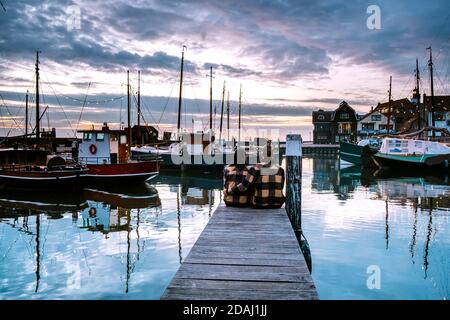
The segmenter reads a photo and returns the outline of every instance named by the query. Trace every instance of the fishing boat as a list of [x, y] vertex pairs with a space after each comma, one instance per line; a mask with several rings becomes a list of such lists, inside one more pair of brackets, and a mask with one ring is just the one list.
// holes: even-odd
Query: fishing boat
[[446, 144], [434, 141], [430, 141], [400, 138], [384, 138], [380, 150], [373, 156], [375, 161], [379, 167], [401, 170], [420, 170], [423, 172], [435, 171], [450, 172], [450, 147]]
[[53, 156], [48, 160], [46, 164], [30, 163], [23, 165], [10, 164], [4, 165], [0, 168], [0, 186], [8, 188], [14, 187], [19, 188], [30, 188], [34, 189], [39, 188], [76, 188], [80, 186], [82, 177], [87, 173], [88, 169], [84, 166], [74, 163], [69, 163], [59, 156]]
[[141, 161], [133, 161], [129, 160], [129, 155], [127, 139], [127, 132], [124, 130], [111, 130], [105, 122], [101, 130], [80, 130], [79, 132], [83, 134], [82, 140], [79, 146], [78, 161], [86, 165], [89, 170], [85, 176], [89, 183], [104, 183], [134, 181], [145, 181], [155, 177], [159, 174], [159, 160]]
[[103, 183], [134, 182], [145, 181], [155, 177], [159, 174], [159, 159], [144, 161], [139, 161], [131, 160], [131, 141], [130, 92], [129, 71], [127, 71], [127, 111], [128, 127], [126, 129], [113, 130], [109, 128], [107, 123], [104, 123], [101, 130], [95, 130], [95, 127], [88, 130], [79, 130], [78, 132], [83, 134], [82, 140], [79, 146], [78, 161], [86, 165], [89, 171], [85, 176], [89, 183]]
[[36, 127], [32, 133], [28, 135], [28, 92], [26, 98], [25, 131], [24, 139], [27, 143], [29, 136], [35, 135], [34, 143], [34, 147], [30, 147], [25, 142], [25, 147], [21, 148], [6, 148], [0, 149], [0, 186], [4, 188], [34, 189], [47, 188], [76, 188], [80, 186], [81, 178], [85, 175], [88, 170], [86, 167], [75, 162], [71, 159], [67, 159], [64, 155], [60, 155], [50, 154], [48, 148], [42, 140], [40, 126], [41, 119], [43, 115], [40, 111], [39, 84], [40, 75], [39, 72], [39, 50], [36, 54], [35, 74], [36, 88], [35, 96], [36, 110]]

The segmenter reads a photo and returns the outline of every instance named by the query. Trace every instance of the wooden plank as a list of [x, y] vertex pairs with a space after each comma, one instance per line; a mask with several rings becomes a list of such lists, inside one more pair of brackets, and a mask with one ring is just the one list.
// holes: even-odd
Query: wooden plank
[[319, 299], [313, 282], [284, 208], [268, 210], [256, 210], [249, 208], [227, 208], [223, 204], [219, 206], [161, 298], [166, 299], [205, 299], [209, 300], [222, 299]]
[[314, 287], [313, 283], [303, 282], [272, 282], [264, 281], [266, 282], [246, 281], [230, 281], [214, 280], [192, 279], [181, 279], [175, 278], [172, 283], [172, 287], [177, 288], [187, 288], [185, 289], [193, 288], [209, 290], [236, 290], [245, 288], [249, 291], [272, 291], [274, 286], [277, 286], [277, 289], [287, 292], [290, 291], [303, 291], [313, 289]]

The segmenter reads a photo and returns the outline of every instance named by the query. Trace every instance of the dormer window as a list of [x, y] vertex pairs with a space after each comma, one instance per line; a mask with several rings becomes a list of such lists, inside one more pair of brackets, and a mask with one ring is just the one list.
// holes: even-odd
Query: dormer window
[[90, 132], [85, 132], [83, 135], [83, 140], [88, 141], [92, 140], [92, 133]]

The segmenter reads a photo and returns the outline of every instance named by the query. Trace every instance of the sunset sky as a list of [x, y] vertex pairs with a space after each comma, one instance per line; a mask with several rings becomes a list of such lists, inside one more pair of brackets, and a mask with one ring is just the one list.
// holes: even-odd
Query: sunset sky
[[[246, 128], [279, 129], [281, 137], [289, 132], [302, 134], [305, 141], [310, 139], [312, 110], [336, 108], [340, 101], [345, 100], [360, 113], [367, 112], [379, 102], [386, 101], [390, 75], [393, 75], [393, 99], [409, 97], [416, 82], [414, 78], [415, 58], [419, 58], [423, 90], [429, 95], [428, 53], [426, 47], [431, 45], [433, 49], [436, 94], [450, 94], [450, 1], [336, 1], [290, 0], [269, 1], [161, 0], [112, 1], [80, 0], [67, 1], [1, 0], [6, 11], [0, 8], [0, 136], [22, 134], [26, 90], [34, 95], [34, 74], [35, 50], [41, 50], [42, 106], [49, 105], [49, 113], [42, 118], [42, 127], [56, 127], [59, 136], [73, 136], [75, 130], [106, 121], [114, 125], [126, 120], [126, 70], [130, 69], [133, 91], [137, 89], [137, 71], [141, 69], [141, 89], [143, 114], [147, 122], [162, 130], [173, 130], [176, 125], [181, 48], [186, 44], [183, 127], [190, 128], [193, 118], [207, 126], [209, 106], [209, 66], [214, 67], [213, 90], [214, 105], [217, 109], [216, 128], [220, 115], [220, 102], [224, 80], [231, 99], [232, 126], [236, 127], [237, 103], [240, 83], [243, 88], [243, 123]], [[368, 29], [366, 22], [371, 13], [366, 13], [369, 5], [376, 5], [380, 7], [381, 29]], [[80, 13], [78, 26], [76, 18], [78, 9]]]

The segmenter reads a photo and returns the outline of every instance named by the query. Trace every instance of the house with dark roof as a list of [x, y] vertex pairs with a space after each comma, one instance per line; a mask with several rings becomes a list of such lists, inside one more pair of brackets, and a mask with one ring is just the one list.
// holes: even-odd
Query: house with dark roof
[[319, 110], [313, 112], [313, 123], [314, 127], [313, 138], [313, 143], [318, 144], [336, 144], [342, 141], [351, 141], [356, 140], [357, 124], [358, 117], [355, 111], [346, 101], [342, 101], [336, 110], [330, 111]]
[[[450, 131], [450, 96], [434, 96], [434, 114], [435, 126], [441, 128], [445, 128]], [[431, 97], [424, 94], [423, 99], [425, 107], [429, 112], [428, 122], [431, 127], [432, 124], [431, 114], [432, 108]]]
[[[419, 108], [417, 104], [418, 103], [414, 103], [407, 98], [404, 98], [396, 100], [391, 100], [391, 108], [390, 113], [394, 120], [394, 126], [395, 132], [400, 133], [406, 133], [418, 130], [419, 125], [423, 126], [424, 119], [421, 117], [419, 122], [419, 114], [418, 112]], [[382, 103], [378, 103], [377, 107], [374, 110], [378, 111], [386, 116], [389, 114], [389, 102]]]

